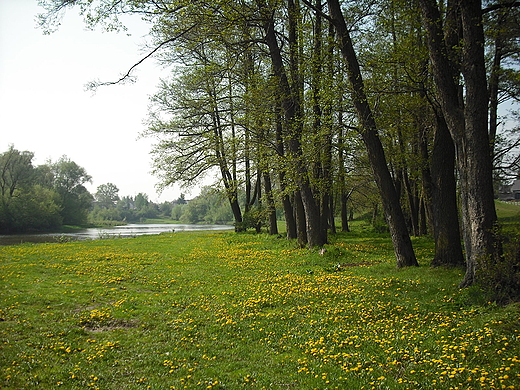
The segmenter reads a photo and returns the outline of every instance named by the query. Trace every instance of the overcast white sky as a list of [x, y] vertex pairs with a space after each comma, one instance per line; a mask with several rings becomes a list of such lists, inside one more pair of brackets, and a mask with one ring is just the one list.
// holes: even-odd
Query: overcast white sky
[[[114, 81], [143, 56], [142, 48], [148, 27], [137, 18], [130, 24], [128, 32], [113, 33], [87, 30], [76, 8], [67, 12], [59, 29], [51, 35], [43, 35], [34, 18], [43, 10], [37, 4], [37, 0], [0, 0], [0, 153], [5, 152], [12, 143], [17, 150], [27, 150], [35, 153], [34, 165], [44, 164], [49, 157], [54, 161], [65, 155], [87, 170], [94, 182], [86, 187], [94, 194], [98, 185], [110, 182], [119, 187], [119, 196], [134, 196], [140, 192], [146, 193], [152, 201], [176, 200], [181, 191], [177, 188], [165, 191], [160, 198], [155, 189], [156, 178], [151, 175], [151, 139], [137, 139], [144, 128], [150, 94], [154, 93], [160, 76], [165, 77], [168, 73], [150, 60], [138, 68], [134, 74], [138, 78], [135, 84], [100, 87], [95, 94], [85, 90], [85, 84], [92, 80]], [[197, 195], [196, 189], [191, 195]]]

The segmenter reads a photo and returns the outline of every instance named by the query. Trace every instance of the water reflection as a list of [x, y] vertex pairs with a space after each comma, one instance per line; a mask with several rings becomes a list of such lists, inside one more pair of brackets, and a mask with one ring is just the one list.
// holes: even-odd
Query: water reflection
[[92, 228], [84, 229], [68, 233], [23, 234], [17, 235], [0, 235], [0, 245], [12, 245], [24, 243], [36, 243], [79, 240], [90, 240], [112, 238], [125, 238], [143, 235], [150, 235], [168, 232], [207, 230], [224, 230], [233, 229], [233, 226], [227, 225], [201, 225], [179, 224], [127, 224], [129, 225], [118, 226], [107, 228]]

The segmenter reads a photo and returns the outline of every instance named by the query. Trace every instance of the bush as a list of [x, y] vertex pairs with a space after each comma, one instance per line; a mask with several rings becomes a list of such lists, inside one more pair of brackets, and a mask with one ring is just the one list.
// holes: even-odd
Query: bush
[[503, 244], [503, 255], [498, 260], [488, 256], [481, 260], [480, 266], [476, 273], [476, 284], [484, 293], [488, 301], [504, 304], [520, 300], [520, 228], [518, 227], [508, 230], [510, 231], [497, 233]]

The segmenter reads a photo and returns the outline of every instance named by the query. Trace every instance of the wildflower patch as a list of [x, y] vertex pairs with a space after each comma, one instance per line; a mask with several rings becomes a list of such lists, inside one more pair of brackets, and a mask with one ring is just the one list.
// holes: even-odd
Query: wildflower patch
[[293, 243], [263, 235], [200, 232], [121, 240], [0, 247], [0, 351], [6, 364], [0, 365], [0, 388], [122, 389], [226, 389], [252, 388], [345, 389], [515, 389], [520, 381], [520, 306], [472, 305], [469, 292], [457, 288], [462, 271], [428, 267], [433, 243], [423, 242], [418, 258], [424, 266], [397, 270], [393, 264], [390, 238], [358, 239], [348, 234], [338, 235], [324, 253], [300, 249]]

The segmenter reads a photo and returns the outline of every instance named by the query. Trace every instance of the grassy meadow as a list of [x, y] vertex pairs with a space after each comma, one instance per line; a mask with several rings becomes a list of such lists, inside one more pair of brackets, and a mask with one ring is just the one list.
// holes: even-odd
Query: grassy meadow
[[390, 240], [387, 236], [358, 232], [336, 235], [324, 253], [296, 248], [295, 243], [266, 235], [238, 234], [230, 232], [184, 232], [115, 240], [13, 246], [0, 248], [0, 389], [429, 389], [520, 389], [520, 305], [513, 304], [502, 307], [484, 302], [477, 289], [458, 290], [463, 271], [428, 267], [433, 253], [432, 242], [427, 238], [413, 239], [421, 267], [397, 270]]

